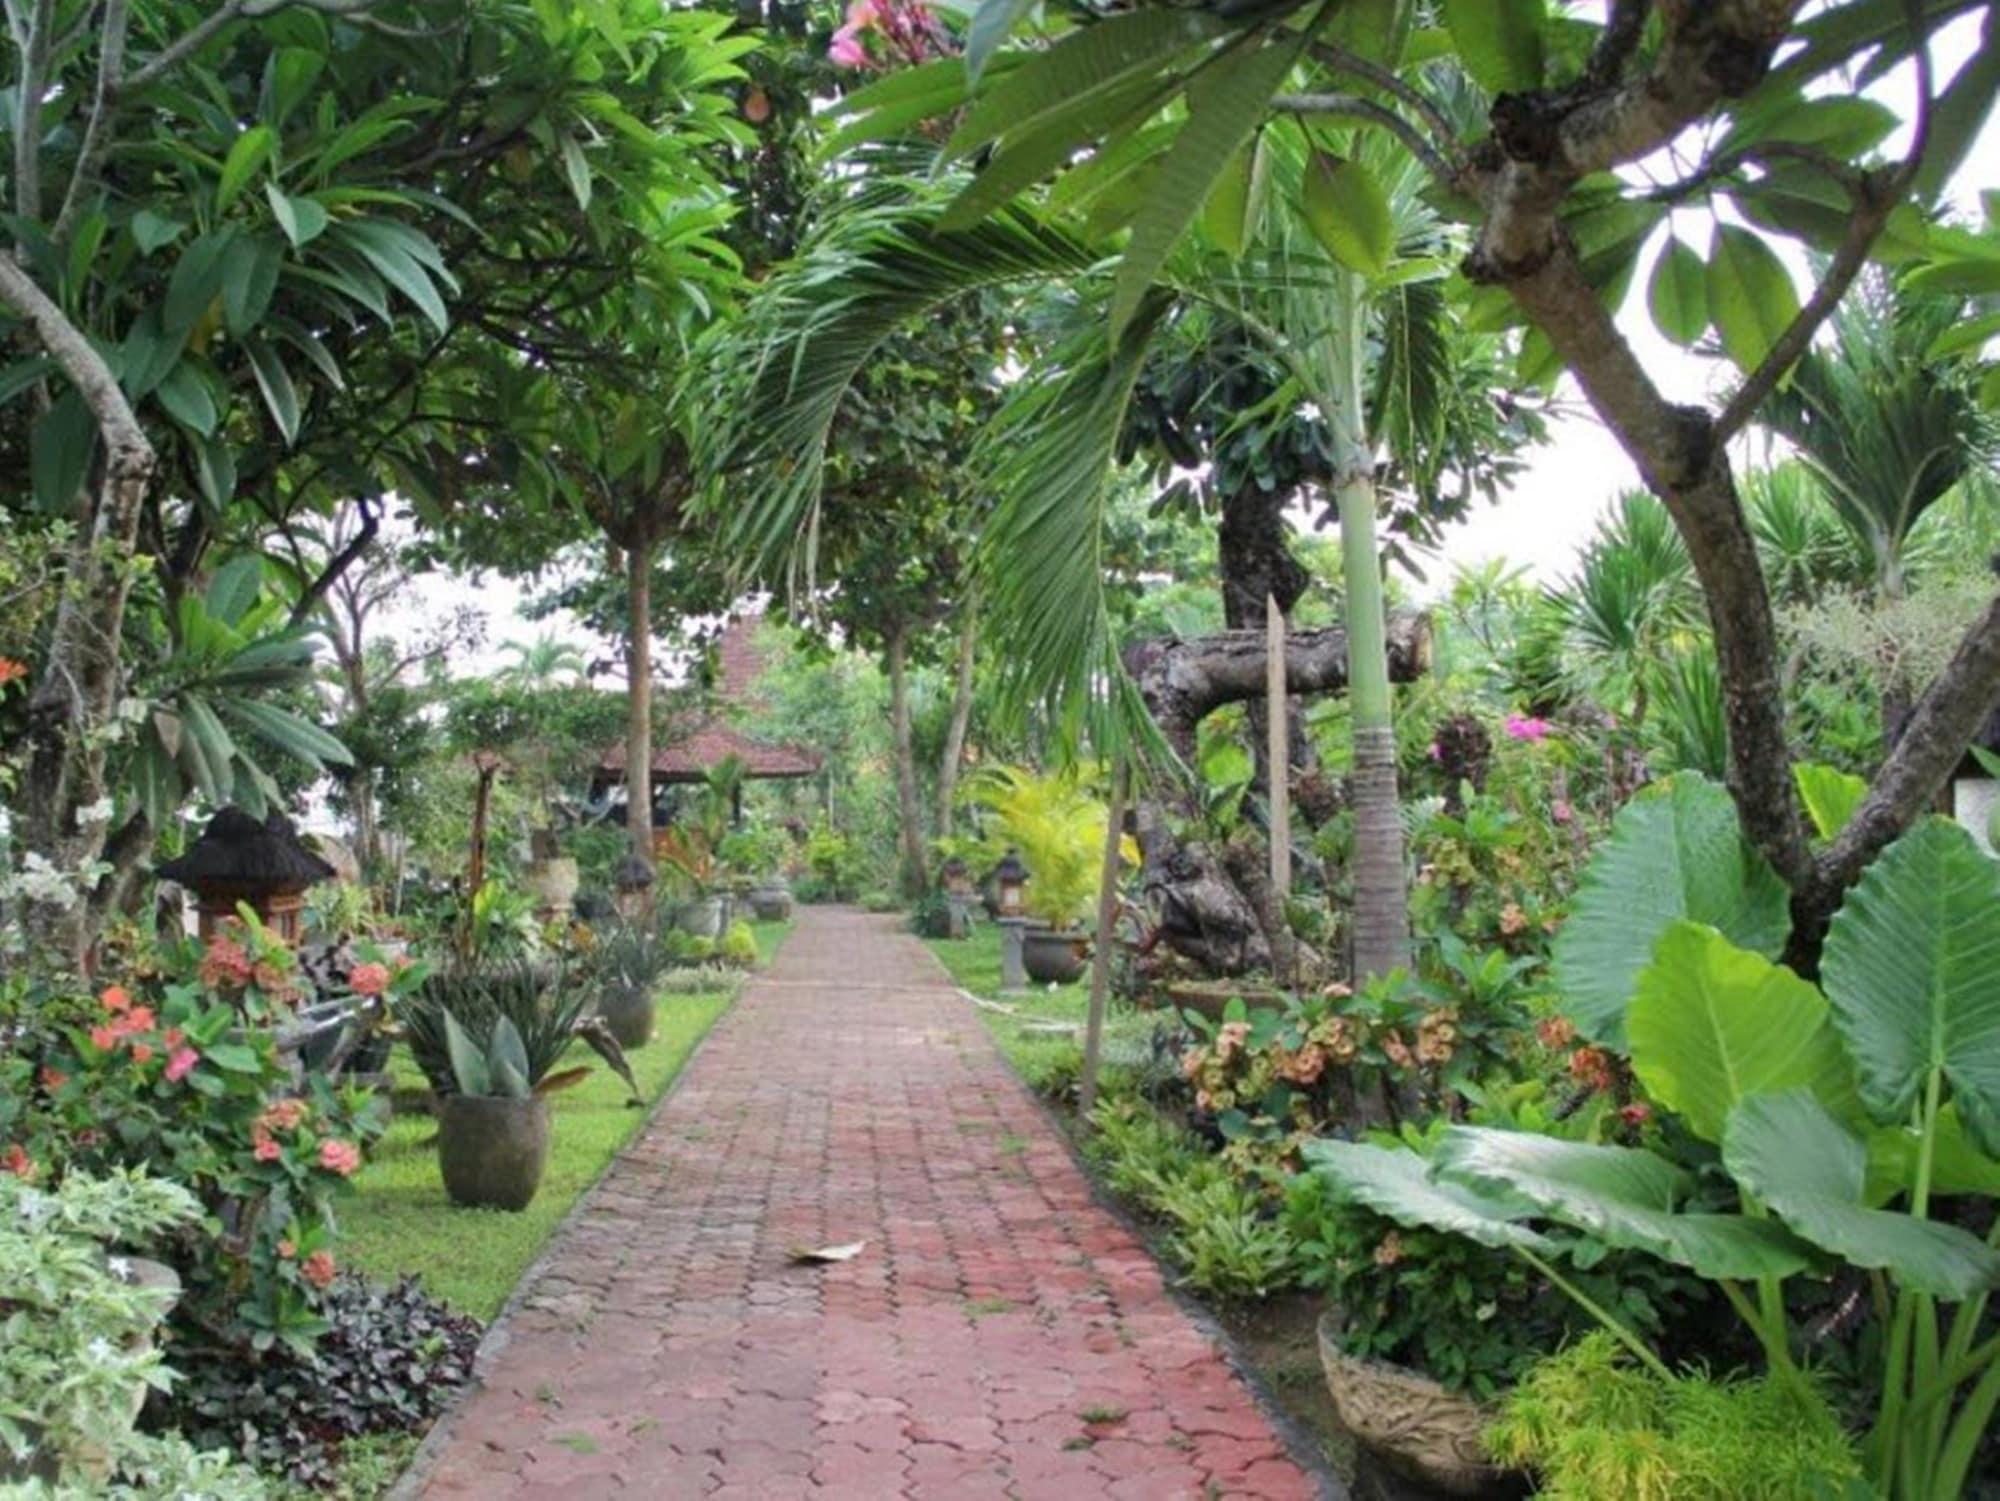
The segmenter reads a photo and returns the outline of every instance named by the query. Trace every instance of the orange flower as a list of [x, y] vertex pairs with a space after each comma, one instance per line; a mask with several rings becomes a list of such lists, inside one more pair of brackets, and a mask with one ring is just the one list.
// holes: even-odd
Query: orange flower
[[364, 963], [355, 966], [350, 972], [348, 984], [354, 994], [369, 997], [380, 995], [389, 985], [391, 976], [386, 966], [378, 963]]
[[35, 1165], [18, 1143], [8, 1145], [4, 1152], [0, 1152], [0, 1171], [8, 1172], [24, 1180], [31, 1179], [35, 1174]]
[[289, 1239], [281, 1239], [277, 1244], [277, 1252], [281, 1259], [293, 1259], [296, 1255], [297, 1250], [296, 1243]]
[[345, 1177], [351, 1176], [361, 1164], [361, 1152], [354, 1143], [335, 1139], [328, 1139], [320, 1144], [319, 1159], [321, 1167]]
[[301, 1265], [302, 1276], [316, 1287], [323, 1289], [330, 1285], [336, 1274], [335, 1260], [329, 1252], [322, 1250], [312, 1253]]
[[24, 662], [0, 656], [0, 688], [11, 682], [26, 678], [29, 673], [29, 668]]
[[1599, 1048], [1587, 1045], [1578, 1048], [1571, 1054], [1568, 1065], [1571, 1077], [1593, 1090], [1602, 1091], [1611, 1089], [1615, 1083], [1610, 1056]]
[[131, 1004], [130, 996], [122, 986], [114, 984], [107, 987], [100, 995], [100, 1000], [107, 1012], [120, 1013], [128, 1010]]
[[1553, 1049], [1565, 1048], [1574, 1040], [1575, 1032], [1574, 1026], [1567, 1018], [1559, 1016], [1549, 1016], [1540, 1021], [1536, 1028], [1538, 1037], [1544, 1046]]
[[122, 1030], [129, 1033], [149, 1031], [154, 1028], [156, 1020], [155, 1013], [150, 1007], [140, 1006], [131, 1009], [119, 1025]]
[[101, 1051], [109, 1052], [115, 1049], [123, 1033], [108, 1025], [101, 1025], [90, 1028], [89, 1037], [92, 1045]]
[[131, 1057], [134, 1063], [143, 1065], [152, 1059], [154, 1051], [149, 1044], [140, 1043], [133, 1045], [130, 1051]]
[[39, 1077], [43, 1088], [50, 1091], [58, 1090], [67, 1080], [67, 1076], [52, 1066], [45, 1065], [41, 1068]]
[[272, 1102], [262, 1113], [257, 1124], [259, 1129], [288, 1131], [296, 1128], [306, 1116], [306, 1105], [301, 1099], [287, 1098]]

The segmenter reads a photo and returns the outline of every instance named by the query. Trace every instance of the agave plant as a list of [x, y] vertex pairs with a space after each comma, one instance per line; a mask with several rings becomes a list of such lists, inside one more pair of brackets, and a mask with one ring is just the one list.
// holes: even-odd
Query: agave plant
[[461, 1086], [451, 1039], [454, 1029], [487, 1048], [502, 1025], [522, 1044], [522, 1071], [531, 1086], [550, 1072], [576, 1037], [578, 1023], [590, 994], [573, 973], [558, 965], [516, 959], [441, 970], [428, 977], [418, 989], [404, 1017], [405, 1034], [415, 1060], [436, 1093], [444, 1096]]
[[[1358, 1143], [1318, 1142], [1306, 1154], [1340, 1194], [1403, 1223], [1449, 1230], [1520, 1255], [1571, 1292], [1555, 1261], [1606, 1246], [1644, 1251], [1715, 1280], [1781, 1373], [1795, 1370], [1784, 1296], [1785, 1279], [1845, 1264], [1874, 1281], [1885, 1349], [1869, 1450], [1876, 1485], [1894, 1501], [1957, 1496], [2000, 1399], [2000, 1341], [1976, 1342], [2000, 1274], [2000, 1248], [1934, 1216], [1943, 1197], [2000, 1191], [2000, 996], [1990, 979], [2000, 955], [2000, 870], [1958, 826], [1939, 817], [1922, 822], [1883, 852], [1831, 921], [1818, 986], [1774, 961], [1790, 929], [1785, 887], [1743, 838], [1726, 791], [1685, 774], [1629, 804], [1584, 880], [1555, 957], [1564, 1006], [1580, 1033], [1626, 1050], [1652, 1100], [1717, 1149], [1740, 1202], [1737, 1213], [1690, 1210], [1694, 1176], [1655, 1151], [1561, 1141], [1535, 1134], [1451, 1126], [1431, 1155]], [[1584, 1299], [1586, 1308], [1659, 1374], [1664, 1363], [1613, 1315]]]

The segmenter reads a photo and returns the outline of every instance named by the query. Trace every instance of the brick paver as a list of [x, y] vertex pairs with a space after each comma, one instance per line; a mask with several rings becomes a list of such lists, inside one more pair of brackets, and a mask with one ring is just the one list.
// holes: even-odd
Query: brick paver
[[[893, 919], [808, 907], [768, 973], [747, 986], [645, 1133], [618, 1159], [482, 1357], [479, 1383], [447, 1420], [403, 1494], [482, 1498], [619, 1496], [832, 1501], [1069, 1501], [1318, 1495], [1220, 1352], [1170, 1297], [1147, 1250], [1095, 1201], [1068, 1151], [928, 952]], [[867, 1249], [842, 1265], [795, 1266], [791, 1250], [862, 1240]]]

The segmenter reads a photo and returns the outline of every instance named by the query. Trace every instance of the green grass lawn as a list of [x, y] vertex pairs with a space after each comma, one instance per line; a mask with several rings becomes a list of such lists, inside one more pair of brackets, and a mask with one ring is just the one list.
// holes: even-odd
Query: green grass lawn
[[[341, 1239], [336, 1253], [346, 1265], [385, 1279], [415, 1272], [434, 1296], [485, 1321], [494, 1317], [562, 1218], [644, 1120], [694, 1048], [735, 997], [735, 988], [661, 996], [656, 1038], [628, 1056], [647, 1109], [629, 1108], [623, 1082], [599, 1065], [582, 1084], [552, 1096], [552, 1143], [548, 1168], [536, 1200], [522, 1213], [460, 1208], [447, 1199], [438, 1170], [433, 1118], [413, 1113], [396, 1118], [355, 1180], [357, 1190], [338, 1205]], [[392, 1064], [398, 1088], [422, 1088], [423, 1079], [401, 1047]], [[768, 961], [790, 924], [755, 924], [761, 959]], [[579, 1047], [576, 1055], [593, 1062], [595, 1057]]]

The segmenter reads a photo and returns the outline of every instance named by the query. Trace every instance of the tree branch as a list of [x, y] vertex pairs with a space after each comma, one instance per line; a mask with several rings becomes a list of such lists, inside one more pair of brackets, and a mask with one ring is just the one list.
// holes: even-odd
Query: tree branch
[[26, 34], [21, 43], [22, 57], [21, 74], [16, 86], [14, 160], [14, 211], [32, 222], [40, 220], [40, 187], [41, 113], [48, 90], [48, 72], [52, 50], [55, 0], [35, 0], [33, 12], [26, 23]]
[[1452, 122], [1435, 102], [1419, 88], [1386, 69], [1336, 45], [1315, 40], [1307, 45], [1313, 57], [1331, 70], [1360, 78], [1407, 104], [1421, 116], [1433, 134], [1439, 151], [1451, 161], [1454, 172], [1461, 165], [1456, 148], [1458, 133]]
[[1376, 123], [1391, 131], [1424, 165], [1429, 172], [1442, 183], [1454, 183], [1460, 170], [1445, 158], [1422, 131], [1394, 111], [1374, 101], [1346, 93], [1277, 94], [1270, 106], [1278, 112], [1305, 115], [1334, 115]]
[[302, 625], [312, 614], [331, 586], [374, 540], [379, 530], [381, 516], [379, 511], [371, 508], [368, 496], [356, 497], [361, 520], [356, 532], [331, 558], [319, 574], [301, 594], [290, 613], [289, 624], [294, 627]]
[[129, 0], [106, 0], [99, 46], [99, 64], [89, 113], [77, 157], [50, 237], [59, 248], [65, 245], [109, 145], [109, 127], [123, 70]]

